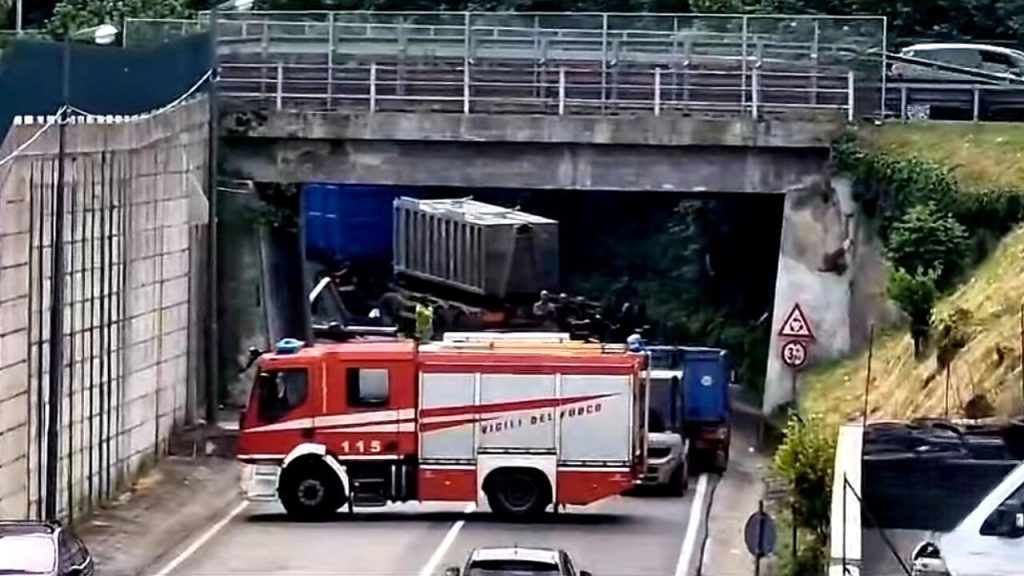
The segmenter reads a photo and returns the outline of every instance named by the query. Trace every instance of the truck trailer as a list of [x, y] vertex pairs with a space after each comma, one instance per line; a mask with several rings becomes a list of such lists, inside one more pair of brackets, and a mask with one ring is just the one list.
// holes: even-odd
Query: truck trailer
[[301, 519], [323, 518], [345, 507], [383, 506], [391, 502], [422, 501], [476, 502], [507, 518], [530, 518], [550, 508], [589, 504], [628, 491], [646, 466], [647, 382], [642, 376], [646, 356], [619, 349], [547, 349], [536, 346], [503, 347], [449, 342], [421, 345], [405, 340], [370, 339], [354, 342], [305, 344], [286, 340], [257, 359], [258, 369], [249, 404], [241, 417], [238, 458], [243, 464], [244, 493], [253, 501], [280, 501], [289, 515]]
[[[650, 408], [664, 424], [665, 432], [679, 434], [684, 442], [689, 463], [694, 467], [709, 468], [723, 473], [728, 465], [731, 436], [731, 406], [728, 387], [732, 382], [734, 373], [727, 353], [724, 349], [686, 346], [648, 346], [650, 357]], [[674, 459], [669, 458], [668, 450], [662, 449], [652, 454], [649, 475], [653, 482], [667, 481], [672, 475], [660, 466], [675, 467]]]
[[[638, 328], [642, 318], [631, 318], [628, 327], [595, 302], [556, 294], [560, 284], [559, 222], [549, 218], [468, 198], [421, 199], [413, 196], [414, 190], [397, 191], [348, 186], [315, 184], [304, 187], [307, 256], [322, 269], [310, 284], [320, 287], [322, 279], [330, 279], [331, 289], [316, 290], [329, 304], [312, 303], [314, 318], [325, 314], [317, 308], [331, 307], [331, 316], [318, 324], [398, 326], [411, 335], [415, 303], [428, 304], [433, 312], [433, 332], [494, 330], [571, 330], [577, 339], [604, 339], [613, 331], [618, 334]], [[536, 314], [534, 306], [543, 290], [551, 292], [550, 314]]]

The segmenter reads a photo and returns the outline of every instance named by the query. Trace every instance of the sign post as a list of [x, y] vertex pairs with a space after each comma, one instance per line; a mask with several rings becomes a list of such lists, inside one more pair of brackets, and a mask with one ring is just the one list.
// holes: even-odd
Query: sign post
[[777, 535], [775, 523], [771, 516], [764, 512], [764, 505], [763, 500], [758, 503], [758, 510], [749, 517], [744, 528], [744, 539], [748, 550], [755, 558], [755, 576], [760, 576], [761, 559], [773, 553], [776, 543]]
[[805, 313], [799, 303], [795, 303], [780, 327], [778, 334], [784, 340], [780, 348], [780, 354], [783, 362], [791, 371], [791, 390], [792, 400], [795, 404], [797, 397], [797, 389], [798, 373], [806, 364], [809, 356], [807, 344], [815, 339], [813, 331]]

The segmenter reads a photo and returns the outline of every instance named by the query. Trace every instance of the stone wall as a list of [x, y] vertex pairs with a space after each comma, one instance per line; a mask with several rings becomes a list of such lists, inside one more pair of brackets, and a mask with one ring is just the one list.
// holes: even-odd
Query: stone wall
[[[145, 466], [165, 453], [169, 434], [195, 417], [201, 373], [203, 268], [202, 264], [209, 109], [205, 97], [154, 114], [128, 118], [78, 117], [67, 128], [65, 157], [63, 375], [58, 483], [60, 516], [67, 519], [112, 496]], [[58, 127], [41, 118], [17, 120], [0, 149], [0, 219], [0, 517], [33, 517], [41, 512], [44, 487], [48, 398], [52, 246], [57, 166]]]

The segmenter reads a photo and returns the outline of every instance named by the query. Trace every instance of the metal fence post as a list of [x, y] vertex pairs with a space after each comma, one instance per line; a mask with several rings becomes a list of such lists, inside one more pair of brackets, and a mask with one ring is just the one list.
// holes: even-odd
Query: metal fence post
[[559, 115], [565, 115], [565, 110], [566, 76], [564, 67], [559, 68], [558, 104], [558, 111]]
[[908, 99], [908, 89], [906, 85], [900, 85], [900, 117], [901, 121], [906, 122], [908, 119], [907, 113]]
[[888, 47], [887, 44], [887, 17], [882, 17], [882, 48], [881, 71], [881, 120], [885, 121], [887, 101], [887, 73], [888, 69], [887, 54]]
[[819, 80], [818, 76], [819, 72], [819, 53], [820, 31], [819, 21], [815, 17], [814, 22], [814, 27], [813, 38], [811, 48], [812, 74], [811, 79], [812, 83], [811, 100], [811, 105], [817, 105], [819, 101]]
[[327, 73], [327, 109], [331, 111], [333, 100], [333, 80], [335, 48], [335, 13], [331, 11], [328, 15], [328, 47], [327, 64], [328, 68]]
[[745, 108], [746, 102], [747, 80], [747, 64], [748, 42], [748, 16], [742, 16], [741, 33], [742, 56], [741, 57], [741, 110]]
[[847, 75], [847, 119], [850, 123], [854, 122], [855, 116], [855, 74], [853, 70], [848, 70]]
[[463, 114], [470, 114], [470, 63], [471, 39], [470, 12], [464, 12], [464, 62], [463, 85]]
[[608, 52], [608, 16], [606, 13], [602, 15], [601, 43], [602, 49], [601, 97], [602, 111], [604, 110], [606, 100], [607, 84]]
[[972, 87], [972, 95], [973, 99], [972, 104], [972, 117], [974, 122], [978, 122], [980, 117], [980, 88], [976, 85]]
[[656, 116], [660, 115], [661, 103], [661, 68], [654, 68], [654, 115]]
[[759, 70], [756, 66], [752, 71], [751, 86], [751, 102], [752, 106], [751, 108], [752, 116], [755, 120], [759, 118], [759, 106], [760, 102], [759, 87]]
[[277, 65], [276, 84], [276, 108], [279, 112], [283, 107], [283, 95], [284, 65], [283, 61], [278, 61]]
[[376, 85], [377, 73], [377, 66], [375, 62], [371, 62], [369, 74], [369, 110], [372, 114], [376, 109], [376, 103], [377, 89]]
[[470, 75], [469, 66], [464, 67], [463, 82], [463, 114], [470, 114]]

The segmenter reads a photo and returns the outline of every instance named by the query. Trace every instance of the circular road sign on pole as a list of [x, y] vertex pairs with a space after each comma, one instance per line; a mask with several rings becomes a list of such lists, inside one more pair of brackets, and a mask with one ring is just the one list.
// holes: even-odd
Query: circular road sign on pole
[[808, 353], [806, 344], [802, 341], [798, 340], [791, 340], [784, 343], [781, 348], [781, 357], [784, 363], [789, 367], [793, 369], [798, 369], [806, 365]]

